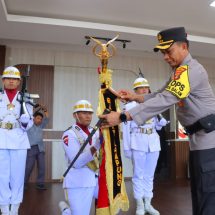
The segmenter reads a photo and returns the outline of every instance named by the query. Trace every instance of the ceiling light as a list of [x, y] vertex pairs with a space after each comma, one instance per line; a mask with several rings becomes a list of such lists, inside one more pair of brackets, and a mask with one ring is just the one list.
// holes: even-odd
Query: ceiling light
[[211, 7], [215, 7], [215, 1], [213, 1], [210, 5]]

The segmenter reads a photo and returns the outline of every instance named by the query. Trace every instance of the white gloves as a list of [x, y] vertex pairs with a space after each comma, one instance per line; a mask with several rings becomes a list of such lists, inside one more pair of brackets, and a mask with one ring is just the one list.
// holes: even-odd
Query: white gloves
[[156, 125], [156, 127], [155, 125], [156, 130], [161, 130], [163, 126]]
[[167, 120], [163, 118], [160, 118], [162, 119], [158, 122], [158, 126], [162, 126], [162, 127], [167, 125]]
[[22, 114], [19, 119], [19, 122], [23, 124], [28, 124], [29, 120], [30, 122], [30, 118], [29, 114]]
[[30, 116], [29, 114], [22, 114], [19, 119], [20, 125], [21, 123], [21, 128], [25, 131], [26, 131], [32, 127], [33, 125], [33, 121]]
[[132, 157], [132, 151], [130, 150], [124, 150], [125, 157], [129, 158], [130, 160]]

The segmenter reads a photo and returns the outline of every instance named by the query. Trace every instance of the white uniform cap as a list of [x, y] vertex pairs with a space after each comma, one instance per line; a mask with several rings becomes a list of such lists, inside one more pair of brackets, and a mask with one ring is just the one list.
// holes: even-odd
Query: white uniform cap
[[94, 112], [91, 103], [86, 100], [80, 100], [74, 105], [73, 109], [73, 113], [75, 113], [81, 111], [92, 112], [92, 113]]
[[16, 67], [11, 66], [6, 68], [5, 68], [4, 72], [3, 70], [2, 78], [14, 78], [21, 79], [20, 72]]
[[134, 82], [133, 85], [133, 89], [135, 89], [139, 87], [150, 87], [149, 83], [148, 83], [147, 79], [140, 77], [141, 78], [137, 78]]

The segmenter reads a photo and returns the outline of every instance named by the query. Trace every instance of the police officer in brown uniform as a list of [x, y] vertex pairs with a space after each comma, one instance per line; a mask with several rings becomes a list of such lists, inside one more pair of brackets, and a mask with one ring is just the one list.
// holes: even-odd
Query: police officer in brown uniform
[[172, 67], [172, 73], [170, 78], [164, 86], [158, 91], [154, 93], [142, 96], [134, 94], [126, 90], [119, 91], [121, 98], [125, 100], [136, 101], [141, 104], [125, 112], [120, 113], [114, 112], [99, 117], [104, 118], [103, 127], [112, 126], [128, 120], [133, 120], [139, 125], [145, 124], [146, 120], [166, 110], [173, 105], [177, 103], [177, 115], [178, 119], [185, 128], [189, 135], [190, 143], [190, 163], [191, 189], [192, 199], [193, 215], [214, 215], [215, 207], [215, 97], [208, 80], [208, 75], [205, 69], [198, 61], [193, 59], [189, 52], [189, 42], [184, 27], [179, 27], [161, 31], [157, 36], [159, 43], [154, 49], [155, 52], [160, 51], [163, 55], [164, 60]]

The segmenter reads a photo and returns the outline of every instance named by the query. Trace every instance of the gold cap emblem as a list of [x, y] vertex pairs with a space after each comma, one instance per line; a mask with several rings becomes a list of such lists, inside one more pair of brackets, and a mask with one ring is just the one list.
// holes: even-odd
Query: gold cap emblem
[[160, 43], [163, 42], [162, 35], [160, 34], [157, 35], [158, 40]]

